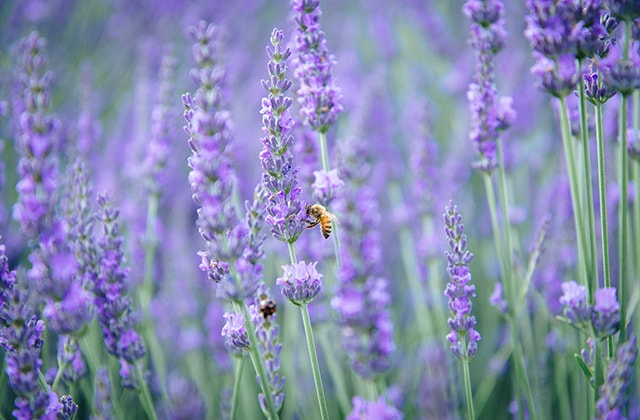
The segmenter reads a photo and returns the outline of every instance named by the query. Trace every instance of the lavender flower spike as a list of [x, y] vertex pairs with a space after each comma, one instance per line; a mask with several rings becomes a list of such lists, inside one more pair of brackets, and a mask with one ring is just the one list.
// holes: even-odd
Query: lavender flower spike
[[132, 308], [131, 300], [127, 297], [127, 286], [125, 280], [128, 272], [124, 267], [125, 259], [122, 247], [122, 238], [119, 233], [118, 216], [118, 210], [111, 208], [108, 198], [104, 195], [98, 195], [98, 203], [101, 208], [98, 217], [102, 225], [102, 235], [98, 240], [98, 256], [100, 263], [99, 271], [91, 287], [95, 297], [94, 302], [98, 315], [98, 321], [102, 330], [105, 346], [108, 352], [120, 360], [121, 368], [120, 374], [125, 387], [136, 388], [140, 385], [132, 375], [133, 365], [143, 358], [146, 352], [144, 343], [134, 328], [137, 321], [137, 317]]
[[282, 294], [292, 303], [299, 306], [310, 303], [316, 297], [320, 291], [322, 286], [321, 278], [323, 275], [317, 272], [316, 267], [317, 261], [310, 264], [303, 261], [283, 266], [284, 275], [276, 280], [276, 284], [283, 287]]
[[[480, 334], [472, 328], [476, 325], [476, 316], [470, 315], [472, 307], [471, 298], [476, 296], [475, 291], [475, 285], [470, 285], [471, 275], [468, 265], [474, 257], [466, 248], [467, 238], [464, 234], [464, 227], [461, 216], [451, 201], [446, 208], [443, 216], [445, 224], [445, 231], [450, 250], [445, 251], [447, 262], [447, 271], [450, 277], [450, 281], [446, 287], [445, 294], [449, 299], [449, 306], [454, 316], [447, 320], [451, 331], [447, 338], [451, 345], [451, 350], [454, 355], [461, 360], [467, 360], [473, 357], [477, 350], [477, 343], [481, 338]], [[464, 339], [468, 336], [468, 342]]]
[[298, 184], [297, 174], [298, 169], [294, 167], [293, 155], [290, 150], [293, 144], [293, 138], [291, 131], [294, 123], [289, 110], [293, 100], [286, 95], [292, 84], [286, 73], [287, 68], [286, 61], [292, 53], [290, 49], [283, 49], [284, 33], [280, 30], [274, 28], [270, 40], [272, 47], [266, 47], [269, 58], [268, 66], [269, 80], [262, 80], [262, 87], [268, 92], [268, 96], [262, 99], [262, 113], [263, 131], [266, 137], [261, 138], [264, 148], [259, 155], [264, 172], [262, 181], [267, 193], [266, 209], [267, 213], [266, 220], [271, 226], [271, 232], [276, 239], [290, 243], [294, 243], [302, 232], [304, 213], [301, 201], [301, 189]]
[[9, 271], [9, 263], [5, 253], [5, 246], [0, 243], [0, 344], [5, 351], [5, 365], [9, 384], [17, 396], [15, 402], [16, 408], [12, 413], [15, 418], [22, 420], [37, 418], [54, 420], [61, 406], [55, 393], [43, 391], [38, 380], [38, 373], [42, 366], [42, 361], [40, 354], [43, 343], [42, 334], [44, 330], [44, 323], [36, 317], [27, 302], [27, 294], [19, 287], [15, 271]]
[[335, 61], [334, 56], [328, 52], [324, 33], [321, 29], [319, 21], [321, 13], [319, 0], [292, 0], [291, 5], [297, 27], [295, 35], [295, 47], [297, 54], [295, 62], [295, 75], [300, 84], [298, 101], [301, 105], [301, 111], [305, 125], [309, 125], [313, 130], [324, 133], [336, 122], [338, 115], [343, 109], [339, 102], [342, 96], [340, 89], [335, 86], [332, 72]]
[[630, 400], [629, 391], [635, 371], [634, 364], [637, 358], [638, 353], [637, 344], [637, 338], [634, 334], [625, 344], [620, 345], [617, 351], [615, 359], [610, 362], [607, 373], [605, 383], [601, 386], [600, 397], [596, 404], [596, 419], [623, 419], [624, 410]]

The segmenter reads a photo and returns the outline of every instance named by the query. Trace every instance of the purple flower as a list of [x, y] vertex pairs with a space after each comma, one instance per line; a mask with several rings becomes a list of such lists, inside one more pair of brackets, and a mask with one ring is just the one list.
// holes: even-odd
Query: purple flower
[[583, 75], [584, 82], [585, 88], [585, 95], [588, 100], [595, 105], [600, 104], [604, 104], [610, 98], [615, 95], [616, 91], [608, 88], [602, 84], [599, 80], [598, 73], [593, 71], [592, 73]]
[[225, 338], [225, 342], [228, 350], [236, 357], [242, 357], [246, 351], [250, 348], [250, 343], [246, 329], [244, 316], [241, 313], [234, 312], [230, 313], [225, 313], [223, 316], [226, 321], [226, 323], [222, 329], [221, 335]]
[[123, 385], [137, 388], [138, 384], [132, 376], [132, 365], [136, 363], [145, 355], [146, 351], [143, 341], [134, 328], [137, 321], [137, 316], [134, 311], [130, 299], [126, 296], [128, 291], [126, 281], [128, 270], [124, 267], [125, 259], [122, 247], [123, 240], [119, 232], [118, 216], [120, 211], [111, 208], [109, 200], [105, 195], [99, 195], [97, 200], [100, 207], [97, 217], [100, 222], [102, 235], [97, 239], [97, 256], [100, 263], [99, 271], [92, 285], [92, 291], [94, 295], [94, 303], [98, 316], [98, 321], [102, 330], [105, 346], [108, 352], [120, 360]]
[[292, 53], [289, 48], [283, 50], [284, 33], [274, 28], [270, 40], [272, 47], [267, 47], [269, 80], [262, 80], [262, 87], [268, 92], [268, 96], [262, 99], [262, 113], [263, 131], [266, 137], [261, 138], [264, 147], [260, 154], [261, 165], [264, 171], [262, 181], [267, 192], [266, 219], [271, 226], [271, 232], [276, 239], [290, 243], [294, 243], [302, 232], [304, 214], [301, 198], [302, 191], [298, 184], [297, 174], [298, 169], [294, 167], [293, 156], [290, 150], [293, 144], [293, 138], [291, 130], [294, 123], [289, 110], [293, 100], [285, 95], [291, 86], [291, 80], [287, 78], [286, 72], [287, 68], [286, 61]]
[[564, 315], [571, 323], [580, 324], [590, 321], [591, 309], [588, 305], [587, 300], [587, 290], [586, 286], [580, 285], [575, 281], [571, 281], [562, 283], [562, 288], [563, 294], [560, 298], [559, 301], [564, 307], [563, 311]]
[[[451, 352], [461, 360], [467, 360], [473, 357], [477, 350], [477, 343], [481, 338], [480, 334], [474, 330], [476, 319], [471, 313], [472, 306], [471, 298], [476, 296], [475, 291], [475, 285], [470, 284], [471, 276], [468, 265], [474, 257], [466, 248], [467, 238], [464, 234], [464, 227], [461, 216], [451, 201], [446, 208], [443, 217], [445, 224], [445, 231], [450, 250], [445, 251], [447, 262], [447, 271], [451, 281], [446, 285], [445, 295], [449, 300], [449, 308], [453, 313], [453, 317], [448, 319], [448, 324], [451, 330], [446, 339], [451, 343]], [[468, 335], [468, 342], [465, 340]]]
[[469, 0], [462, 9], [473, 22], [471, 28], [471, 43], [477, 51], [477, 66], [475, 80], [469, 86], [467, 94], [471, 116], [471, 123], [470, 138], [475, 149], [480, 155], [480, 160], [473, 164], [474, 168], [484, 171], [491, 171], [497, 167], [497, 150], [496, 143], [500, 132], [508, 128], [513, 120], [514, 112], [511, 106], [511, 100], [507, 98], [498, 98], [496, 94], [495, 75], [495, 56], [502, 47], [504, 36], [504, 21], [501, 17], [504, 13], [504, 4], [499, 0], [480, 2], [476, 0]]
[[534, 50], [551, 59], [564, 55], [576, 56], [578, 43], [582, 34], [583, 23], [577, 21], [576, 4], [572, 1], [563, 1], [557, 2], [546, 0], [527, 0], [526, 4], [530, 12], [526, 17], [527, 27], [524, 34], [529, 40]]
[[508, 307], [508, 302], [504, 299], [503, 294], [503, 287], [501, 282], [496, 282], [494, 291], [490, 297], [490, 304], [497, 308], [501, 314], [507, 314], [509, 306]]
[[536, 58], [536, 62], [530, 71], [538, 77], [538, 81], [541, 88], [558, 98], [565, 97], [575, 90], [579, 79], [579, 73], [573, 56], [568, 54], [559, 56], [555, 61], [548, 58], [541, 54], [534, 52], [534, 57]]
[[637, 342], [637, 338], [634, 334], [624, 343], [619, 346], [615, 358], [610, 363], [608, 367], [605, 382], [601, 387], [600, 392], [600, 397], [596, 403], [596, 419], [624, 419], [623, 412], [627, 408], [630, 401], [629, 391], [631, 387], [632, 380], [636, 371], [634, 365], [638, 355]]
[[61, 408], [60, 406], [59, 411], [57, 416], [57, 420], [72, 420], [77, 413], [78, 409], [78, 405], [75, 403], [70, 395], [63, 395], [60, 399]]
[[[283, 391], [285, 383], [285, 379], [280, 373], [281, 363], [280, 354], [283, 346], [278, 341], [279, 327], [277, 323], [277, 312], [271, 313], [267, 312], [269, 303], [273, 304], [272, 298], [265, 284], [261, 282], [258, 288], [254, 302], [250, 307], [252, 322], [255, 327], [256, 332], [258, 349], [265, 363], [267, 380], [276, 411], [279, 411], [282, 407], [285, 395]], [[264, 394], [259, 393], [259, 401], [265, 416], [268, 410]], [[257, 380], [260, 385], [260, 380], [258, 376]]]
[[639, 17], [640, 17], [640, 4], [635, 0], [609, 0], [608, 2], [609, 8], [614, 16], [622, 20], [632, 21]]
[[635, 89], [640, 88], [640, 52], [638, 52], [638, 42], [633, 42], [630, 49], [630, 55], [628, 59], [624, 59], [622, 52], [622, 46], [618, 44], [612, 46], [607, 57], [598, 62], [598, 69], [603, 73], [603, 84], [610, 89], [619, 92], [624, 95], [628, 95]]
[[613, 334], [618, 330], [620, 322], [620, 306], [616, 297], [616, 289], [612, 287], [607, 288], [602, 288], [595, 291], [595, 303], [591, 315], [592, 323], [597, 335], [601, 337], [607, 336]]
[[318, 273], [316, 269], [317, 261], [309, 264], [304, 261], [282, 266], [284, 272], [282, 277], [276, 279], [276, 284], [282, 287], [282, 293], [289, 301], [298, 306], [310, 303], [317, 296], [321, 289], [322, 285], [321, 278], [322, 274]]
[[222, 49], [219, 28], [202, 21], [196, 26], [190, 27], [187, 31], [190, 38], [194, 41], [193, 55], [197, 65], [191, 72], [191, 76], [199, 86], [193, 97], [188, 93], [182, 96], [185, 109], [184, 116], [187, 123], [185, 130], [188, 135], [192, 155], [189, 159], [190, 172], [189, 177], [194, 200], [199, 207], [197, 224], [199, 232], [206, 245], [205, 250], [198, 253], [202, 259], [200, 267], [217, 286], [217, 296], [226, 300], [238, 301], [252, 297], [261, 277], [261, 266], [256, 264], [256, 243], [248, 243], [257, 239], [249, 234], [250, 229], [240, 221], [232, 196], [236, 180], [231, 158], [231, 117], [225, 106], [224, 89], [226, 71], [219, 61]]
[[14, 218], [19, 221], [23, 232], [29, 239], [34, 239], [49, 228], [53, 207], [52, 197], [58, 186], [58, 160], [56, 154], [58, 143], [57, 134], [60, 129], [60, 123], [55, 117], [47, 113], [50, 97], [51, 74], [46, 71], [46, 39], [39, 36], [38, 32], [34, 32], [24, 38], [14, 47], [18, 62], [18, 83], [22, 95], [19, 101], [13, 104], [19, 116], [16, 122], [16, 132], [17, 146], [20, 157], [18, 169], [21, 178], [16, 187], [18, 194], [18, 201], [14, 208]]
[[312, 196], [314, 200], [323, 204], [329, 203], [337, 191], [338, 191], [344, 187], [344, 182], [341, 180], [337, 169], [332, 169], [328, 171], [321, 170], [313, 172], [315, 179], [312, 185], [313, 191]]
[[58, 357], [59, 369], [63, 369], [62, 378], [71, 385], [87, 374], [87, 368], [84, 362], [79, 344], [76, 338], [68, 336], [61, 336], [58, 345]]
[[111, 399], [112, 389], [108, 369], [101, 367], [96, 370], [93, 397], [93, 412], [90, 420], [108, 420], [113, 418], [112, 410], [113, 411]]
[[376, 401], [368, 401], [361, 397], [357, 396], [352, 399], [353, 405], [353, 409], [346, 419], [349, 420], [374, 419], [379, 420], [400, 420], [404, 418], [401, 412], [395, 407], [387, 404], [386, 397], [382, 396]]
[[336, 122], [338, 115], [342, 110], [340, 102], [342, 95], [340, 89], [336, 86], [332, 75], [335, 58], [327, 49], [325, 35], [321, 28], [319, 20], [322, 13], [319, 6], [320, 0], [291, 0], [291, 6], [297, 27], [295, 35], [295, 75], [301, 85], [298, 91], [298, 101], [301, 105], [301, 114], [304, 119], [304, 124], [310, 126], [313, 130], [324, 133]]
[[56, 393], [45, 392], [40, 386], [38, 379], [38, 373], [42, 367], [42, 360], [40, 356], [43, 343], [42, 334], [44, 330], [44, 322], [38, 319], [27, 302], [27, 296], [16, 280], [16, 271], [9, 271], [9, 263], [5, 253], [5, 245], [0, 243], [0, 345], [5, 349], [5, 366], [9, 384], [17, 396], [15, 401], [16, 409], [11, 413], [18, 419], [30, 419], [34, 418], [55, 419], [60, 406]]

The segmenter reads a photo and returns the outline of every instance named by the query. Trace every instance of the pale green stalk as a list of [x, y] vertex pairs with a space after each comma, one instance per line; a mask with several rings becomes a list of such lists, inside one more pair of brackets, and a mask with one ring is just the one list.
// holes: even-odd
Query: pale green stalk
[[608, 235], [608, 218], [606, 194], [605, 162], [604, 151], [603, 118], [603, 108], [601, 103], [595, 106], [596, 130], [597, 153], [598, 167], [598, 180], [600, 200], [601, 228], [602, 253], [604, 280], [604, 287], [611, 287], [610, 272], [609, 250]]
[[244, 370], [245, 360], [242, 356], [242, 358], [237, 358], [236, 361], [234, 376], [234, 384], [232, 397], [231, 404], [231, 412], [230, 416], [231, 420], [238, 419], [238, 399], [240, 392], [240, 388], [241, 380]]
[[[347, 388], [342, 370], [338, 363], [339, 359], [335, 357], [330, 356], [326, 358], [327, 367], [336, 390], [335, 394], [341, 411], [344, 413], [348, 413], [351, 408], [351, 402], [349, 401]], [[325, 354], [330, 355], [336, 354], [330, 341], [328, 335], [328, 331], [326, 330], [318, 332], [318, 337], [320, 344]]]
[[[636, 247], [632, 249], [633, 255], [640, 255], [640, 158], [636, 158], [632, 163], [632, 177], [634, 184], [636, 201], [633, 207], [634, 231], [634, 237], [632, 242]], [[640, 133], [640, 90], [635, 90], [633, 93], [633, 127], [636, 134]], [[640, 278], [640, 262], [636, 260], [635, 269], [635, 274], [636, 278]]]
[[[301, 304], [300, 308], [310, 360], [315, 387], [322, 420], [328, 420], [328, 411], [325, 394], [320, 371], [315, 343], [308, 308], [308, 304]], [[292, 264], [297, 263], [296, 253], [292, 243], [288, 243], [288, 247], [291, 261]]]
[[[587, 287], [588, 285], [589, 296], [594, 296], [595, 291], [598, 287], [598, 272], [596, 254], [595, 216], [594, 211], [595, 203], [593, 195], [592, 184], [591, 157], [588, 128], [587, 119], [585, 86], [580, 81], [579, 86], [580, 129], [584, 166], [584, 179], [586, 186], [586, 201], [588, 224], [587, 222], [589, 242], [586, 243], [590, 264], [586, 264]], [[577, 68], [582, 68], [582, 61], [579, 59]]]
[[140, 401], [143, 407], [143, 408], [149, 419], [153, 420], [157, 420], [157, 415], [154, 406], [153, 401], [146, 382], [142, 373], [142, 370], [138, 363], [134, 363], [135, 367], [137, 379], [140, 386], [139, 395]]
[[566, 164], [568, 173], [574, 220], [574, 224], [576, 232], [578, 249], [578, 276], [581, 284], [588, 285], [586, 274], [588, 271], [589, 263], [586, 256], [586, 239], [583, 227], [584, 223], [580, 196], [579, 179], [576, 167], [576, 161], [574, 148], [572, 141], [566, 98], [563, 97], [559, 99], [561, 104], [560, 109], [560, 118], [562, 139]]
[[[467, 420], [475, 420], [475, 415], [473, 403], [473, 398], [471, 384], [471, 380], [469, 366], [469, 361], [465, 354], [462, 361], [463, 373], [464, 386], [465, 390], [465, 395], [467, 414]], [[465, 349], [467, 348], [466, 337], [462, 337], [462, 348]]]

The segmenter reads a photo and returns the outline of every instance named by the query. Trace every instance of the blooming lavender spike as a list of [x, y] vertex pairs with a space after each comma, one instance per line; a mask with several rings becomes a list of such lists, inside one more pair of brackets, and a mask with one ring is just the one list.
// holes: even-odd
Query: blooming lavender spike
[[607, 88], [617, 91], [624, 95], [628, 95], [632, 93], [634, 89], [640, 88], [640, 52], [638, 52], [638, 43], [634, 42], [629, 52], [629, 59], [623, 58], [622, 46], [618, 44], [612, 46], [608, 55], [603, 59], [598, 62], [598, 69], [603, 73], [603, 83]]
[[262, 87], [268, 92], [268, 96], [262, 99], [262, 117], [264, 137], [260, 139], [264, 147], [260, 154], [260, 159], [264, 172], [262, 180], [268, 195], [266, 207], [267, 214], [266, 220], [271, 226], [271, 232], [276, 239], [290, 243], [294, 243], [302, 232], [304, 213], [301, 200], [302, 191], [298, 184], [297, 174], [298, 170], [294, 165], [293, 156], [291, 149], [294, 140], [291, 131], [294, 123], [289, 110], [293, 100], [285, 95], [291, 86], [291, 81], [286, 74], [287, 67], [286, 62], [291, 54], [291, 49], [283, 49], [284, 33], [277, 29], [273, 29], [270, 40], [272, 47], [267, 47], [269, 80], [262, 80]]
[[20, 155], [18, 169], [21, 178], [16, 187], [18, 194], [18, 201], [14, 208], [14, 218], [19, 221], [23, 232], [29, 239], [34, 239], [48, 229], [53, 209], [53, 197], [58, 185], [58, 163], [56, 152], [58, 145], [57, 135], [60, 124], [58, 120], [46, 112], [50, 102], [51, 73], [46, 72], [46, 39], [34, 32], [22, 39], [15, 48], [19, 62], [18, 83], [23, 92], [22, 98], [13, 105], [19, 112], [19, 119], [16, 123], [16, 134], [18, 151]]
[[54, 419], [61, 406], [55, 393], [43, 390], [39, 384], [38, 375], [43, 363], [40, 355], [43, 343], [42, 334], [44, 330], [44, 322], [36, 317], [27, 301], [27, 296], [17, 280], [15, 271], [10, 271], [8, 259], [5, 254], [5, 245], [0, 243], [0, 343], [5, 351], [5, 367], [9, 384], [17, 395], [15, 402], [16, 409], [12, 413], [16, 419], [25, 420], [35, 418]]
[[[194, 42], [193, 53], [197, 66], [190, 74], [199, 87], [193, 97], [187, 93], [182, 97], [185, 108], [184, 116], [187, 123], [185, 130], [188, 135], [192, 156], [188, 159], [191, 170], [189, 177], [194, 200], [199, 207], [197, 224], [199, 232], [206, 245], [206, 249], [198, 253], [202, 259], [200, 266], [217, 285], [217, 295], [223, 299], [238, 301], [252, 297], [255, 292], [261, 273], [261, 267], [246, 260], [253, 257], [247, 250], [250, 229], [240, 221], [232, 197], [236, 181], [231, 159], [231, 114], [226, 110], [223, 92], [226, 75], [225, 69], [219, 62], [221, 51], [220, 31], [217, 26], [202, 21], [196, 26], [190, 27], [187, 31], [189, 36]], [[238, 282], [232, 277], [232, 271], [239, 277]]]
[[475, 79], [469, 86], [467, 95], [471, 114], [471, 123], [470, 138], [475, 149], [480, 155], [480, 160], [473, 164], [474, 168], [484, 171], [491, 171], [497, 167], [497, 151], [496, 142], [500, 133], [510, 126], [515, 114], [511, 107], [511, 98], [498, 98], [496, 94], [495, 77], [495, 56], [503, 46], [505, 36], [503, 15], [505, 7], [500, 0], [495, 0], [482, 2], [478, 0], [468, 0], [463, 7], [463, 11], [473, 22], [471, 28], [471, 44], [477, 49], [477, 67]]
[[291, 0], [291, 6], [297, 27], [295, 34], [295, 76], [299, 79], [298, 101], [301, 105], [301, 114], [304, 119], [304, 124], [310, 126], [313, 130], [324, 133], [336, 122], [338, 116], [342, 109], [340, 102], [342, 95], [340, 89], [336, 87], [332, 72], [336, 62], [334, 56], [330, 54], [326, 46], [325, 33], [321, 30], [320, 21], [321, 11], [319, 0]]
[[289, 301], [298, 306], [310, 303], [317, 296], [321, 289], [322, 285], [321, 277], [324, 276], [316, 271], [317, 262], [307, 263], [301, 260], [300, 262], [282, 266], [284, 272], [282, 277], [276, 279], [276, 284], [283, 287], [282, 293]]
[[[258, 348], [261, 356], [265, 361], [266, 374], [268, 379], [269, 387], [276, 411], [280, 410], [284, 402], [284, 391], [285, 379], [280, 373], [281, 362], [280, 355], [283, 346], [278, 341], [279, 327], [277, 323], [277, 312], [271, 313], [263, 310], [263, 306], [265, 306], [272, 302], [272, 298], [265, 284], [262, 281], [258, 288], [254, 304], [250, 308], [251, 318], [256, 330]], [[264, 395], [261, 392], [259, 399], [262, 410], [266, 414], [268, 410]], [[258, 376], [258, 384], [260, 380]]]
[[638, 353], [637, 344], [637, 338], [634, 334], [624, 343], [618, 347], [615, 359], [611, 361], [608, 367], [605, 381], [600, 390], [600, 397], [596, 404], [596, 419], [623, 419], [624, 410], [628, 405], [630, 401], [629, 391], [631, 386], [631, 382], [635, 372], [634, 364], [637, 358]]
[[[472, 306], [471, 298], [476, 296], [475, 291], [475, 285], [470, 284], [471, 276], [468, 265], [474, 257], [466, 248], [467, 238], [464, 234], [464, 227], [461, 216], [456, 207], [451, 201], [446, 208], [443, 216], [445, 224], [445, 231], [450, 248], [445, 253], [447, 260], [447, 272], [451, 280], [446, 287], [445, 294], [449, 299], [449, 307], [454, 316], [447, 320], [451, 331], [447, 338], [451, 345], [451, 352], [461, 360], [467, 360], [473, 357], [477, 350], [477, 343], [481, 338], [480, 334], [475, 330], [476, 318], [471, 313]], [[468, 336], [468, 342], [464, 339]]]
[[245, 320], [242, 313], [232, 312], [223, 314], [224, 319], [226, 319], [226, 323], [223, 328], [221, 334], [225, 339], [225, 343], [229, 351], [236, 357], [242, 357], [250, 347], [250, 343], [247, 331], [246, 332]]
[[75, 403], [70, 395], [63, 395], [60, 399], [61, 407], [59, 412], [57, 415], [57, 420], [72, 420], [77, 413], [78, 409], [78, 405]]
[[127, 294], [125, 259], [122, 247], [122, 237], [120, 236], [118, 220], [119, 210], [111, 208], [109, 200], [105, 195], [100, 194], [97, 199], [100, 210], [97, 216], [102, 228], [102, 234], [97, 241], [97, 250], [100, 267], [92, 286], [95, 307], [98, 314], [98, 321], [102, 330], [105, 346], [108, 352], [119, 359], [121, 366], [121, 375], [124, 386], [135, 388], [139, 385], [131, 375], [135, 369], [132, 365], [138, 362], [146, 353], [145, 345], [135, 329], [137, 318]]

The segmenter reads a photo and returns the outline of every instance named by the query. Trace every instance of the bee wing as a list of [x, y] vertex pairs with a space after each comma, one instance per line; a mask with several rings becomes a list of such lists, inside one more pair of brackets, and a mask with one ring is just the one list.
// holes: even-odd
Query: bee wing
[[339, 220], [338, 220], [337, 216], [336, 216], [332, 213], [328, 211], [325, 212], [325, 213], [331, 220], [337, 224], [339, 224]]

